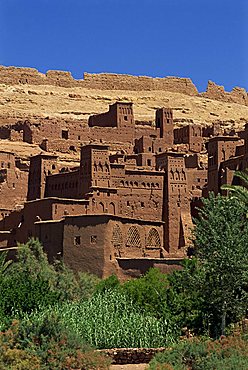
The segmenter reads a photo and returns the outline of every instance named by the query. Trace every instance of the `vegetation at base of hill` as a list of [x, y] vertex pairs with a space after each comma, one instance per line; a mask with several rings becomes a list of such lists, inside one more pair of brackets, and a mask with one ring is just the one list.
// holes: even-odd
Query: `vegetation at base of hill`
[[[6, 253], [0, 254], [0, 340], [0, 368], [17, 369], [78, 369], [106, 368], [106, 361], [101, 356], [97, 357], [87, 345], [99, 348], [122, 347], [152, 347], [169, 346], [178, 341], [183, 327], [185, 331], [218, 339], [221, 334], [231, 332], [232, 325], [247, 316], [248, 300], [248, 234], [247, 203], [235, 196], [226, 197], [210, 195], [208, 199], [203, 200], [203, 207], [199, 212], [199, 217], [195, 222], [192, 241], [193, 257], [183, 262], [182, 270], [164, 276], [158, 269], [151, 269], [143, 276], [137, 279], [120, 283], [115, 275], [103, 280], [88, 274], [75, 274], [60, 261], [50, 264], [38, 240], [31, 239], [27, 244], [20, 246], [16, 261], [6, 261]], [[203, 357], [207, 362], [194, 362], [194, 369], [211, 368], [211, 361], [216, 360], [217, 368], [229, 369], [225, 362], [236, 364], [242, 369], [242, 362], [247, 360], [245, 356], [236, 353], [232, 346], [229, 354], [217, 346], [217, 354], [204, 352], [212, 342], [192, 341], [177, 344], [167, 355], [178, 360], [173, 366], [157, 359], [156, 369], [183, 369], [179, 353], [196, 353], [194, 358]], [[222, 353], [223, 361], [218, 357], [218, 353]]]
[[157, 354], [149, 364], [149, 370], [185, 370], [189, 369], [196, 370], [247, 370], [248, 366], [248, 338], [240, 335], [233, 335], [228, 337], [222, 337], [218, 340], [212, 340], [201, 338], [193, 338], [189, 340], [184, 340], [174, 345], [164, 352]]

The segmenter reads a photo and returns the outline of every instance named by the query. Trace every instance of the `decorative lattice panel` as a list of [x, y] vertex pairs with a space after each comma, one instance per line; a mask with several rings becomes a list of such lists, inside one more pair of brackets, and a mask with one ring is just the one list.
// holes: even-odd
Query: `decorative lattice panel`
[[127, 236], [127, 241], [126, 246], [129, 247], [141, 247], [141, 241], [139, 232], [137, 228], [138, 227], [133, 226], [129, 228]]
[[113, 230], [112, 239], [112, 243], [115, 248], [118, 248], [122, 246], [123, 242], [122, 234], [121, 229], [119, 225], [115, 225]]
[[158, 231], [154, 228], [152, 228], [149, 232], [146, 245], [147, 248], [161, 248], [161, 244], [160, 237]]

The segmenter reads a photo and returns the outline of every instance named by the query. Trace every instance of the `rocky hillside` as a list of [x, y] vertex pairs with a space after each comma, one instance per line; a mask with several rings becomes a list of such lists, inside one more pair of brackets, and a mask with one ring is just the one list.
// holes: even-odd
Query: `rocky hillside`
[[37, 117], [52, 117], [77, 120], [87, 120], [90, 115], [108, 110], [108, 105], [113, 103], [117, 100], [122, 101], [132, 101], [134, 105], [134, 112], [136, 121], [153, 121], [156, 108], [164, 106], [173, 107], [175, 123], [179, 125], [191, 122], [202, 124], [221, 123], [222, 126], [229, 128], [242, 129], [248, 118], [247, 94], [244, 89], [236, 88], [231, 93], [226, 93], [223, 88], [210, 82], [206, 92], [200, 95], [190, 79], [169, 77], [158, 79], [147, 77], [138, 77], [122, 75], [102, 74], [95, 75], [85, 74], [84, 80], [74, 80], [69, 72], [50, 71], [45, 75], [31, 68], [0, 67], [0, 123], [4, 124], [9, 120], [14, 121], [19, 119]]

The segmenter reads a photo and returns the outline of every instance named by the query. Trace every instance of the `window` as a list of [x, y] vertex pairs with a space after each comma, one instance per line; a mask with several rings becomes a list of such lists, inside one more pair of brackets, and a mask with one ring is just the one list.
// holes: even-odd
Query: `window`
[[81, 140], [81, 138], [79, 134], [78, 136], [78, 140]]
[[123, 243], [123, 239], [121, 230], [120, 226], [116, 224], [113, 229], [112, 240], [112, 244], [114, 248], [118, 249], [122, 247]]
[[129, 247], [136, 247], [140, 248], [141, 246], [141, 241], [139, 232], [136, 226], [131, 226], [128, 231], [127, 235], [127, 239], [126, 246]]
[[150, 229], [147, 240], [146, 245], [147, 248], [160, 248], [161, 246], [160, 238], [159, 235], [158, 231], [154, 228], [153, 228], [151, 229]]
[[90, 239], [90, 243], [92, 244], [96, 244], [97, 240], [97, 236], [95, 235], [91, 235]]
[[128, 118], [125, 114], [124, 119], [126, 122], [128, 119]]
[[75, 236], [74, 239], [74, 244], [75, 246], [79, 246], [81, 243], [81, 236]]
[[141, 207], [145, 208], [144, 207], [145, 205], [143, 201], [141, 201]]
[[68, 139], [69, 136], [68, 131], [69, 130], [62, 130], [62, 138], [64, 139]]
[[147, 161], [147, 165], [150, 166], [151, 166], [151, 159], [148, 159]]

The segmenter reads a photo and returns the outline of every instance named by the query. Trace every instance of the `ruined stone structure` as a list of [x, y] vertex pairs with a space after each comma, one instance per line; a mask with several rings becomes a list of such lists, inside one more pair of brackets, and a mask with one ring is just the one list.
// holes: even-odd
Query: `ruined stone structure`
[[[50, 260], [61, 257], [72, 269], [88, 271], [104, 277], [114, 273], [120, 277], [137, 276], [153, 266], [157, 266], [166, 272], [178, 267], [180, 260], [186, 256], [195, 208], [201, 197], [210, 191], [219, 192], [222, 183], [232, 183], [235, 169], [248, 167], [248, 128], [237, 136], [223, 136], [212, 127], [205, 128], [198, 125], [190, 125], [178, 128], [174, 128], [173, 111], [169, 108], [158, 108], [153, 121], [145, 125], [135, 124], [132, 102], [117, 102], [109, 107], [109, 111], [89, 117], [88, 124], [81, 122], [41, 119], [33, 122], [27, 121], [9, 122], [0, 127], [0, 139], [18, 141], [40, 145], [41, 153], [30, 157], [29, 168], [12, 154], [4, 152], [0, 153], [0, 197], [1, 205], [0, 234], [0, 247], [7, 249], [16, 247], [18, 242], [25, 242], [32, 236], [39, 238], [48, 254]], [[75, 162], [62, 161], [54, 151], [67, 152], [75, 155]], [[208, 167], [203, 158], [207, 149], [208, 155]]]
[[82, 80], [77, 80], [73, 78], [70, 72], [60, 71], [55, 71], [51, 70], [44, 74], [33, 68], [21, 68], [0, 66], [0, 83], [8, 85], [28, 84], [39, 85], [51, 85], [69, 88], [74, 87], [80, 87], [93, 89], [116, 90], [123, 90], [127, 89], [135, 91], [146, 90], [158, 90], [175, 92], [193, 96], [202, 96], [211, 99], [246, 105], [248, 105], [248, 99], [246, 90], [244, 88], [236, 87], [230, 92], [226, 92], [223, 86], [220, 86], [209, 80], [206, 92], [200, 94], [190, 78], [167, 77], [159, 78], [155, 78], [144, 76], [135, 76], [122, 74], [102, 73], [97, 74], [85, 73]]

